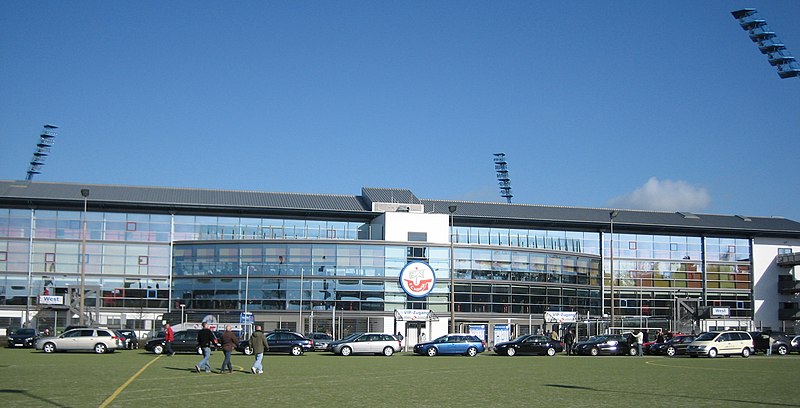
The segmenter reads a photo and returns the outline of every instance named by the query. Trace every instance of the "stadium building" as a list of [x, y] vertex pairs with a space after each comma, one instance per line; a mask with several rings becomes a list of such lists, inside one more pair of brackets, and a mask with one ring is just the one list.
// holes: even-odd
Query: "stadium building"
[[697, 331], [727, 327], [798, 331], [800, 279], [800, 223], [785, 218], [660, 212], [421, 199], [407, 189], [363, 188], [360, 195], [308, 194], [15, 181], [0, 182], [0, 328], [27, 324], [59, 330], [78, 321], [145, 331], [158, 330], [165, 319], [176, 325], [210, 318], [219, 322], [260, 322], [268, 328], [282, 327], [302, 332], [327, 331], [338, 335], [358, 331], [402, 332], [408, 338], [431, 337], [451, 331], [481, 333], [490, 341], [534, 331], [577, 325], [579, 332], [640, 328]]

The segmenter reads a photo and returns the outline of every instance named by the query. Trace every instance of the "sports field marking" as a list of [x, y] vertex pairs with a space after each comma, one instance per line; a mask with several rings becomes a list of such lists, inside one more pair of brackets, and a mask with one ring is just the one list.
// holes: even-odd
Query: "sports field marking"
[[99, 408], [103, 408], [107, 407], [110, 403], [114, 401], [119, 394], [129, 385], [146, 369], [161, 357], [163, 355], [159, 355], [150, 361], [146, 364], [130, 378], [113, 392], [103, 403], [99, 405]]
[[684, 369], [706, 370], [723, 371], [737, 371], [742, 369], [736, 367], [732, 368], [710, 367], [703, 367], [683, 365], [660, 364], [652, 360], [644, 362], [646, 364], [656, 366], [673, 368]]

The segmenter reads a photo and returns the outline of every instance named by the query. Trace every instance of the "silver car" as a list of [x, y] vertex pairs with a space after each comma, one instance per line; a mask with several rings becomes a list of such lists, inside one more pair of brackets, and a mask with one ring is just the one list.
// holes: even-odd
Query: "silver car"
[[344, 356], [348, 356], [352, 354], [374, 354], [390, 356], [401, 349], [400, 341], [391, 334], [377, 333], [356, 333], [338, 341], [331, 342], [328, 347], [328, 351]]
[[76, 328], [65, 332], [59, 336], [53, 337], [40, 338], [36, 343], [36, 349], [41, 350], [46, 353], [52, 353], [58, 351], [92, 351], [98, 354], [109, 352], [124, 348], [124, 337], [112, 329], [104, 328]]

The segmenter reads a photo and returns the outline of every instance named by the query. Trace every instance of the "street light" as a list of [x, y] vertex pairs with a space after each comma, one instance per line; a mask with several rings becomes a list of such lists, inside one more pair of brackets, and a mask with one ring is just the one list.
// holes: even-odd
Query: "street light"
[[80, 192], [84, 199], [84, 204], [82, 228], [81, 264], [80, 273], [80, 289], [79, 320], [79, 325], [85, 325], [85, 284], [86, 250], [87, 220], [88, 197], [90, 193], [90, 189], [81, 189]]
[[450, 332], [455, 334], [455, 316], [454, 307], [455, 303], [454, 299], [455, 295], [454, 280], [454, 248], [453, 219], [453, 215], [457, 209], [457, 206], [452, 205], [448, 207], [448, 209], [450, 216], [449, 224], [450, 235], [449, 239], [450, 243], [450, 314]]
[[615, 300], [614, 293], [614, 263], [613, 265], [614, 257], [614, 219], [619, 215], [619, 211], [614, 210], [609, 213], [610, 217], [610, 308], [610, 327], [613, 327], [614, 323], [614, 304]]

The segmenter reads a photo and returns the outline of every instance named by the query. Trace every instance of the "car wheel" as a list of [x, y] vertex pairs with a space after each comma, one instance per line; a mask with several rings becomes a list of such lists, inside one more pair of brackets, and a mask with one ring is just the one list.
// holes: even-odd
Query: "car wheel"
[[155, 345], [153, 349], [154, 354], [162, 354], [164, 350], [163, 346], [159, 345]]
[[388, 356], [386, 357], [393, 355], [394, 351], [395, 350], [391, 347], [388, 346], [383, 349], [383, 355]]
[[303, 354], [303, 350], [301, 346], [297, 345], [293, 345], [290, 351], [290, 353], [291, 355], [296, 356]]
[[429, 347], [426, 351], [428, 356], [433, 357], [437, 355], [438, 354], [438, 350], [434, 347]]
[[243, 351], [244, 354], [249, 356], [253, 354], [253, 348], [250, 346], [246, 346]]
[[509, 347], [506, 352], [508, 356], [514, 356], [516, 353], [516, 349], [512, 347]]
[[784, 345], [779, 345], [776, 351], [778, 355], [784, 355], [788, 354], [788, 348]]
[[628, 351], [628, 355], [630, 356], [634, 356], [638, 355], [638, 351], [635, 347], [631, 347]]
[[95, 345], [94, 348], [95, 353], [100, 354], [106, 353], [107, 351], [107, 347], [106, 345], [102, 343], [99, 343]]
[[749, 357], [751, 353], [749, 348], [745, 347], [742, 351], [741, 354], [743, 358], [747, 358]]
[[347, 356], [351, 355], [352, 351], [352, 350], [350, 347], [346, 346], [341, 349], [340, 354], [343, 356]]
[[667, 348], [666, 353], [668, 356], [673, 357], [675, 356], [676, 352], [675, 348], [671, 346]]
[[717, 350], [715, 348], [711, 348], [708, 352], [708, 357], [711, 358], [715, 358], [717, 355]]
[[594, 347], [590, 350], [590, 354], [593, 356], [598, 356], [599, 354], [599, 349], [595, 347]]
[[49, 343], [45, 343], [42, 349], [44, 353], [52, 353], [56, 351], [56, 347], [54, 343], [48, 342]]
[[470, 357], [475, 357], [478, 353], [477, 349], [474, 347], [469, 347], [467, 351], [466, 355]]
[[549, 347], [546, 351], [547, 356], [551, 356], [551, 357], [556, 355], [556, 351], [555, 348], [551, 347]]

